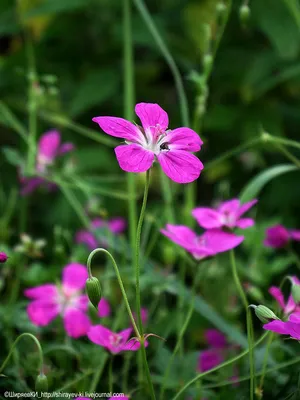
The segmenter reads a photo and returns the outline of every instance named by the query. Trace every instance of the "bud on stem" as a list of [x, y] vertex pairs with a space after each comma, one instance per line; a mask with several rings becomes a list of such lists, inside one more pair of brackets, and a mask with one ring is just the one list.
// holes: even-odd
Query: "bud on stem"
[[39, 393], [43, 392], [47, 392], [48, 390], [48, 381], [46, 375], [42, 373], [41, 373], [37, 376], [35, 384], [35, 390]]
[[254, 308], [256, 316], [260, 319], [261, 322], [266, 323], [267, 323], [273, 320], [279, 320], [279, 319], [272, 310], [271, 310], [267, 307], [263, 305], [255, 306], [257, 305], [251, 305], [248, 307], [250, 307]]
[[101, 288], [99, 280], [95, 277], [92, 276], [88, 278], [86, 282], [86, 291], [90, 301], [96, 309], [98, 309], [98, 305], [101, 299]]

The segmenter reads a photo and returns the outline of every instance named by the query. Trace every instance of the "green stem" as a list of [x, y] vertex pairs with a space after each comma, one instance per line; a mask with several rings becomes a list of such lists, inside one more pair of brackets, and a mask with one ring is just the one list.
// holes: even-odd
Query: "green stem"
[[275, 147], [288, 159], [295, 165], [299, 168], [300, 168], [300, 160], [298, 159], [291, 153], [281, 144], [277, 142], [272, 140], [273, 142], [274, 147]]
[[252, 328], [252, 321], [251, 310], [249, 309], [249, 305], [241, 283], [238, 275], [236, 263], [235, 259], [234, 250], [230, 250], [230, 257], [233, 277], [237, 290], [245, 308], [247, 324], [247, 334], [249, 350], [249, 354], [250, 374], [251, 377], [250, 382], [250, 400], [254, 400], [254, 357], [253, 353]]
[[264, 380], [266, 373], [268, 363], [269, 351], [273, 340], [275, 335], [274, 334], [272, 331], [268, 339], [264, 356], [262, 372], [260, 381], [259, 386], [260, 390], [264, 389], [263, 388]]
[[[241, 353], [240, 354], [225, 362], [208, 371], [199, 374], [184, 385], [184, 386], [172, 399], [172, 400], [176, 400], [180, 398], [181, 394], [185, 392], [189, 387], [195, 383], [200, 379], [202, 379], [206, 376], [232, 364], [239, 360], [248, 354], [249, 354], [249, 349], [247, 349]], [[269, 332], [266, 332], [253, 346], [253, 348], [260, 344], [264, 339], [268, 336]]]
[[113, 368], [112, 368], [113, 366], [113, 356], [111, 355], [109, 362], [109, 392], [113, 393], [113, 372], [112, 374]]
[[141, 336], [138, 329], [134, 319], [125, 289], [122, 280], [117, 264], [114, 258], [110, 252], [103, 248], [97, 248], [90, 253], [88, 257], [87, 263], [88, 273], [90, 278], [92, 276], [91, 267], [91, 263], [93, 256], [97, 253], [103, 253], [107, 255], [111, 260], [114, 268], [121, 291], [123, 296], [126, 307], [132, 324], [137, 338], [140, 338]]
[[[108, 357], [108, 355], [106, 352], [101, 359], [101, 364], [99, 368], [94, 374], [89, 391], [91, 393], [95, 392], [96, 388], [101, 376], [106, 362]], [[70, 385], [62, 387], [62, 390], [65, 390], [66, 388], [72, 386]], [[86, 376], [82, 376], [80, 379], [80, 380], [85, 377]], [[73, 381], [72, 384], [73, 384], [77, 381]]]
[[43, 371], [43, 368], [44, 364], [43, 357], [43, 353], [39, 340], [33, 335], [29, 333], [23, 333], [15, 340], [12, 346], [8, 355], [2, 364], [0, 368], [0, 374], [1, 374], [9, 360], [16, 346], [20, 340], [24, 337], [30, 337], [35, 343], [37, 347], [39, 355], [39, 370], [42, 375]]
[[297, 142], [292, 140], [279, 137], [270, 135], [271, 136], [271, 140], [274, 142], [280, 143], [286, 146], [294, 147], [295, 148], [300, 149], [300, 143]]
[[[131, 0], [123, 0], [123, 35], [124, 39], [123, 43], [124, 45], [123, 49], [124, 75], [124, 117], [128, 120], [133, 120], [134, 116], [133, 112], [135, 99], [134, 86], [134, 68], [133, 51], [132, 28], [131, 5]], [[135, 196], [136, 186], [135, 174], [127, 174], [127, 188], [129, 197], [128, 200], [129, 222], [129, 231], [132, 255], [136, 239], [137, 213], [137, 208]]]
[[145, 349], [144, 341], [142, 338], [141, 345], [141, 349], [142, 357], [146, 373], [147, 380], [148, 382], [148, 386], [150, 390], [151, 399], [154, 400], [156, 400], [156, 398], [153, 385], [149, 368], [147, 360], [146, 350]]

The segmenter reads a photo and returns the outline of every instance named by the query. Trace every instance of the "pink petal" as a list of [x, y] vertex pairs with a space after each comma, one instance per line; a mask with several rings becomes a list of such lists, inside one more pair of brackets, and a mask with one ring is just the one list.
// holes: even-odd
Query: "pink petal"
[[165, 131], [168, 127], [169, 122], [168, 118], [168, 114], [157, 104], [153, 103], [138, 103], [135, 107], [135, 111], [141, 122], [145, 131], [146, 131], [150, 128], [156, 127], [158, 125], [160, 126], [161, 130]]
[[216, 329], [207, 329], [205, 332], [205, 338], [207, 342], [211, 347], [218, 348], [225, 348], [227, 344], [226, 338], [223, 333]]
[[199, 357], [198, 364], [198, 369], [200, 372], [204, 372], [209, 370], [217, 366], [223, 362], [224, 358], [222, 354], [219, 350], [215, 349], [210, 349], [201, 352]]
[[128, 341], [133, 330], [132, 328], [128, 328], [124, 330], [119, 332], [118, 335], [120, 335], [122, 337], [124, 345], [127, 341]]
[[124, 218], [120, 217], [118, 217], [111, 219], [108, 223], [109, 228], [113, 234], [119, 234], [123, 233], [126, 228], [126, 222]]
[[92, 120], [97, 123], [103, 131], [109, 135], [116, 137], [125, 139], [131, 141], [138, 141], [143, 139], [143, 134], [137, 126], [130, 122], [122, 118], [114, 117], [94, 117]]
[[264, 244], [266, 247], [279, 248], [286, 246], [289, 240], [289, 233], [285, 227], [281, 225], [276, 225], [272, 227], [271, 227], [266, 230], [266, 237], [264, 241]]
[[167, 224], [165, 229], [161, 229], [161, 233], [170, 239], [170, 240], [179, 245], [187, 250], [191, 248], [196, 241], [197, 237], [196, 233], [189, 228], [185, 226], [181, 225], [175, 225]]
[[87, 269], [84, 265], [77, 263], [72, 263], [63, 268], [63, 273], [62, 282], [63, 288], [67, 291], [79, 290], [84, 288], [86, 283], [86, 281], [88, 278], [88, 274]]
[[293, 284], [300, 285], [300, 281], [297, 276], [291, 276], [291, 281], [292, 279]]
[[242, 205], [241, 206], [238, 211], [237, 216], [238, 217], [239, 217], [245, 213], [257, 203], [258, 201], [257, 199], [253, 199], [253, 200], [246, 203]]
[[255, 222], [254, 221], [252, 218], [242, 218], [240, 219], [236, 222], [236, 226], [240, 228], [241, 229], [245, 229], [253, 226]]
[[90, 232], [86, 230], [81, 230], [77, 232], [75, 238], [75, 242], [78, 244], [83, 244], [87, 246], [89, 250], [93, 250], [98, 247], [98, 242], [94, 235]]
[[240, 200], [238, 199], [233, 199], [224, 202], [220, 204], [219, 208], [218, 206], [218, 211], [223, 214], [237, 214], [238, 211], [240, 207]]
[[271, 294], [273, 298], [275, 298], [277, 302], [284, 311], [285, 306], [285, 302], [283, 294], [280, 288], [273, 286], [268, 290], [270, 294]]
[[284, 309], [285, 314], [289, 314], [290, 313], [296, 309], [296, 304], [291, 294], [288, 299], [287, 303]]
[[138, 173], [147, 171], [152, 165], [154, 160], [154, 153], [150, 151], [145, 149], [141, 146], [137, 144], [131, 144], [129, 145], [121, 145], [115, 148], [115, 152], [120, 166], [124, 171], [129, 172], [133, 172]]
[[200, 226], [206, 229], [218, 228], [222, 226], [223, 225], [222, 220], [222, 216], [219, 212], [214, 210], [210, 208], [202, 207], [198, 207], [200, 208], [197, 208], [192, 211], [192, 215], [196, 220]]
[[28, 305], [27, 310], [28, 316], [32, 323], [37, 326], [44, 326], [48, 325], [51, 321], [59, 315], [59, 305], [54, 302], [42, 300], [36, 300], [34, 301]]
[[290, 236], [293, 240], [300, 241], [300, 230], [291, 230], [290, 232]]
[[202, 162], [194, 155], [186, 151], [180, 150], [166, 151], [160, 152], [157, 157], [160, 164], [164, 172], [169, 178], [178, 183], [188, 183], [192, 182], [198, 178], [203, 168], [204, 168]]
[[64, 324], [65, 332], [66, 330], [68, 336], [75, 338], [78, 338], [82, 336], [85, 336], [89, 330], [91, 325], [88, 316], [83, 312], [77, 309], [72, 308], [68, 308], [65, 313], [64, 318]]
[[87, 295], [83, 294], [84, 295], [78, 295], [75, 300], [73, 296], [74, 306], [75, 307], [80, 310], [86, 312], [88, 309], [89, 303], [89, 299]]
[[300, 324], [300, 313], [298, 312], [296, 312], [292, 314], [289, 317], [289, 321], [292, 322]]
[[287, 330], [288, 334], [293, 338], [297, 340], [300, 340], [300, 324], [298, 320], [297, 323], [291, 322], [287, 321], [289, 322], [286, 322]]
[[58, 151], [58, 154], [61, 155], [65, 154], [74, 150], [75, 147], [73, 143], [67, 142], [68, 143], [63, 143], [60, 147]]
[[206, 247], [214, 252], [214, 254], [227, 251], [236, 247], [244, 240], [244, 236], [238, 236], [232, 233], [228, 233], [217, 229], [213, 229], [205, 232], [202, 236], [203, 239], [206, 243]]
[[285, 322], [277, 320], [273, 320], [273, 321], [267, 324], [263, 325], [263, 327], [266, 331], [267, 330], [275, 332], [279, 334], [289, 334], [287, 324], [287, 322]]
[[60, 133], [57, 131], [53, 130], [45, 133], [41, 137], [38, 144], [38, 162], [44, 164], [50, 163], [54, 160], [57, 155], [59, 149], [60, 143]]
[[91, 224], [92, 228], [96, 228], [95, 229], [104, 227], [105, 225], [105, 221], [103, 219], [99, 218], [94, 218], [96, 219], [92, 220]]
[[39, 187], [45, 183], [45, 180], [42, 178], [38, 177], [36, 178], [25, 178], [21, 184], [21, 196], [26, 196], [30, 194], [36, 190]]
[[173, 130], [166, 135], [164, 142], [168, 142], [170, 150], [183, 150], [193, 152], [198, 152], [201, 148], [203, 142], [200, 137], [196, 132], [189, 128], [182, 127]]
[[104, 318], [109, 316], [111, 312], [111, 310], [109, 302], [104, 298], [102, 298], [99, 303], [98, 308], [98, 316]]
[[58, 290], [55, 284], [45, 284], [33, 288], [29, 288], [24, 290], [24, 295], [29, 298], [34, 299], [48, 299], [55, 298], [58, 294]]
[[89, 340], [96, 344], [106, 348], [110, 350], [112, 346], [110, 342], [110, 337], [115, 334], [107, 328], [101, 325], [97, 325], [95, 326], [91, 326], [87, 334]]

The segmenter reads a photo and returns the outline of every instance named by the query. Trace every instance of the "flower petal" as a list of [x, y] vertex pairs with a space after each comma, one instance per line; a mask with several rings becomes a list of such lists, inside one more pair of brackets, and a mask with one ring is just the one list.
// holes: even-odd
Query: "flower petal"
[[210, 350], [205, 350], [201, 352], [199, 357], [198, 364], [198, 369], [200, 372], [204, 372], [209, 370], [215, 367], [223, 362], [224, 358], [220, 350], [216, 349], [208, 349]]
[[300, 313], [298, 312], [296, 312], [292, 314], [289, 317], [289, 321], [292, 322], [300, 324]]
[[300, 241], [300, 230], [291, 230], [290, 233], [290, 235], [293, 240]]
[[29, 298], [34, 299], [42, 299], [44, 298], [49, 299], [53, 298], [58, 295], [58, 290], [55, 284], [45, 284], [36, 287], [30, 288], [24, 290], [24, 295]]
[[120, 217], [118, 217], [111, 219], [108, 223], [109, 228], [113, 234], [121, 234], [126, 228], [126, 222], [124, 218]]
[[86, 281], [88, 278], [88, 274], [86, 266], [83, 265], [78, 263], [72, 263], [63, 268], [63, 273], [62, 282], [64, 290], [79, 290], [84, 288], [86, 283]]
[[44, 133], [41, 137], [38, 144], [38, 163], [45, 164], [51, 163], [55, 158], [57, 155], [60, 145], [60, 140], [61, 140], [59, 132], [55, 130]]
[[73, 308], [68, 308], [65, 313], [63, 318], [64, 322], [64, 327], [69, 337], [78, 338], [82, 336], [85, 336], [89, 330], [91, 325], [90, 321], [87, 315], [83, 312], [77, 309]]
[[192, 215], [196, 220], [200, 226], [206, 229], [218, 228], [222, 226], [223, 225], [222, 220], [222, 216], [219, 212], [207, 207], [201, 207], [197, 208], [192, 211]]
[[245, 229], [251, 227], [255, 224], [254, 220], [251, 218], [242, 218], [240, 219], [236, 222], [236, 226], [240, 228], [241, 229]]
[[60, 147], [58, 151], [58, 154], [61, 155], [65, 154], [74, 150], [75, 148], [74, 144], [69, 142], [65, 142], [67, 143], [63, 143]]
[[193, 152], [198, 152], [201, 148], [203, 142], [198, 134], [190, 128], [181, 127], [173, 130], [166, 135], [164, 142], [168, 143], [171, 150], [175, 149], [188, 151]]
[[226, 338], [223, 333], [216, 329], [207, 329], [205, 332], [205, 338], [207, 342], [211, 347], [218, 348], [225, 348], [227, 344]]
[[244, 236], [238, 236], [232, 233], [224, 232], [220, 230], [216, 229], [212, 229], [205, 232], [202, 237], [206, 243], [206, 247], [214, 252], [214, 254], [227, 251], [236, 247], [244, 240]]
[[131, 122], [126, 120], [122, 118], [114, 117], [94, 117], [92, 120], [97, 123], [104, 132], [111, 136], [125, 139], [131, 141], [138, 141], [143, 139], [143, 135], [139, 128]]
[[267, 324], [263, 325], [263, 329], [275, 332], [279, 334], [289, 334], [287, 324], [287, 322], [285, 322], [278, 320], [273, 320], [273, 321]]
[[85, 244], [88, 248], [89, 250], [93, 250], [98, 246], [98, 242], [97, 240], [92, 233], [86, 230], [81, 230], [76, 233], [75, 240], [77, 244]]
[[196, 241], [197, 237], [196, 233], [189, 228], [185, 226], [181, 225], [175, 225], [167, 224], [165, 229], [161, 229], [161, 233], [167, 237], [172, 241], [187, 250], [189, 250], [193, 245]]
[[104, 298], [102, 298], [99, 303], [98, 306], [98, 316], [104, 318], [109, 316], [111, 312], [111, 310], [109, 302]]
[[257, 203], [259, 201], [256, 199], [254, 199], [240, 206], [239, 211], [238, 209], [237, 217], [239, 217], [245, 213]]
[[271, 227], [266, 230], [266, 237], [264, 241], [264, 244], [266, 247], [279, 248], [286, 246], [289, 240], [289, 233], [287, 229], [283, 226], [281, 225], [276, 225]]
[[152, 127], [156, 127], [158, 124], [163, 131], [167, 129], [169, 124], [168, 115], [158, 104], [152, 103], [138, 103], [135, 107], [135, 111], [140, 120], [145, 131], [147, 131]]
[[115, 152], [120, 166], [124, 171], [138, 173], [147, 171], [152, 165], [154, 160], [154, 153], [150, 151], [145, 149], [141, 146], [137, 144], [130, 144], [128, 145], [121, 145], [115, 148]]
[[239, 209], [240, 205], [240, 200], [238, 199], [231, 199], [220, 204], [219, 208], [218, 206], [218, 211], [223, 214], [223, 213], [228, 214], [234, 214], [236, 215]]
[[270, 290], [268, 290], [271, 295], [277, 302], [284, 311], [285, 307], [285, 303], [284, 296], [280, 288], [273, 286], [268, 289]]
[[37, 326], [44, 326], [48, 325], [51, 321], [59, 315], [59, 305], [54, 302], [41, 300], [35, 300], [28, 305], [27, 310], [28, 316], [32, 323]]
[[194, 155], [186, 151], [182, 150], [172, 150], [160, 152], [157, 156], [158, 160], [164, 172], [169, 178], [178, 183], [188, 183], [192, 182], [198, 178], [203, 168], [204, 168], [202, 162]]
[[115, 334], [103, 325], [95, 325], [90, 328], [87, 334], [89, 340], [96, 344], [97, 344], [110, 350], [110, 349], [114, 347], [110, 344], [109, 338]]

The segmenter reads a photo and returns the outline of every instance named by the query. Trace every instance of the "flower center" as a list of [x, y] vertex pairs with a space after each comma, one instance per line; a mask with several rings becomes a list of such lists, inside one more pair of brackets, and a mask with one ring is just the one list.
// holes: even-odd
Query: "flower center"
[[122, 336], [121, 336], [117, 334], [112, 334], [111, 336], [110, 334], [109, 341], [111, 345], [112, 346], [116, 348], [119, 347], [122, 342]]

